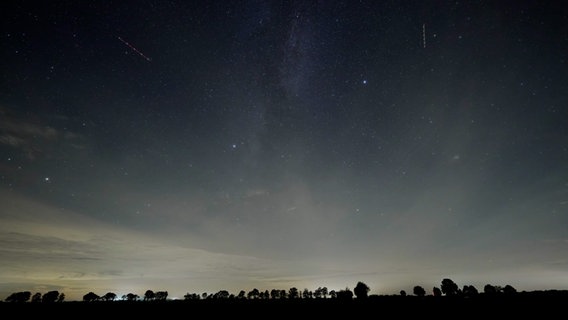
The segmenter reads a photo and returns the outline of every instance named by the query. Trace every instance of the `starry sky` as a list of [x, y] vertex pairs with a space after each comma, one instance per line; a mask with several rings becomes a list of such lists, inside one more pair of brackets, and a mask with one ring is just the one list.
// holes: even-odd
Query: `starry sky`
[[559, 1], [128, 1], [3, 1], [0, 26], [0, 299], [15, 291], [64, 291], [68, 300], [81, 299], [88, 291], [143, 294], [147, 289], [168, 291], [170, 297], [182, 297], [185, 293], [300, 288], [352, 289], [359, 280], [369, 285], [372, 294], [396, 294], [420, 284], [428, 291], [448, 277], [460, 286], [511, 285], [518, 290], [568, 289], [568, 9]]

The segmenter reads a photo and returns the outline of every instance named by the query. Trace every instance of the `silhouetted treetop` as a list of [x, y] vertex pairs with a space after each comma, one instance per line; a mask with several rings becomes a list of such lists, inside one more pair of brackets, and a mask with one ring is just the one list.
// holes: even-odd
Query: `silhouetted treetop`
[[513, 294], [517, 293], [517, 290], [513, 287], [511, 285], [507, 285], [502, 289], [504, 290], [502, 290], [504, 294]]
[[435, 287], [434, 286], [432, 292], [433, 296], [438, 297], [442, 295], [442, 291], [439, 289], [441, 288]]
[[343, 290], [338, 290], [340, 291], [336, 292], [337, 299], [347, 300], [351, 300], [353, 297], [353, 292], [348, 288], [347, 288]]
[[417, 296], [421, 297], [425, 296], [426, 293], [424, 288], [420, 286], [415, 286], [413, 289], [413, 294]]
[[452, 296], [458, 294], [458, 286], [453, 280], [446, 278], [442, 280], [441, 287], [441, 292], [446, 295], [448, 296]]
[[5, 300], [6, 302], [23, 303], [28, 301], [31, 297], [31, 292], [29, 291], [25, 291], [21, 292], [16, 292], [9, 295]]
[[140, 298], [139, 295], [132, 293], [128, 293], [126, 296], [126, 300], [129, 301], [135, 301], [139, 299]]
[[37, 292], [32, 296], [31, 301], [33, 303], [38, 303], [42, 301], [42, 294], [39, 292]]
[[356, 285], [354, 289], [354, 293], [358, 299], [363, 299], [368, 297], [368, 293], [370, 290], [369, 286], [368, 286], [364, 283], [359, 281]]
[[96, 301], [100, 299], [100, 296], [96, 294], [93, 292], [89, 292], [83, 296], [83, 301], [88, 302]]
[[55, 290], [45, 293], [42, 297], [42, 302], [45, 303], [52, 303], [58, 301], [59, 296], [59, 292]]
[[484, 287], [484, 293], [488, 295], [492, 295], [497, 293], [497, 290], [495, 286], [488, 284], [487, 283]]
[[472, 297], [477, 295], [478, 294], [478, 290], [472, 285], [464, 285], [462, 292], [463, 296], [468, 297]]
[[114, 301], [116, 299], [117, 295], [115, 293], [111, 292], [107, 292], [106, 294], [101, 297], [101, 299], [105, 300], [106, 301]]

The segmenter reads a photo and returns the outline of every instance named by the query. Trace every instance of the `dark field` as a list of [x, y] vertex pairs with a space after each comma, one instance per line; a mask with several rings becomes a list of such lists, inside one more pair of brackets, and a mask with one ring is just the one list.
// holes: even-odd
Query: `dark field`
[[491, 297], [483, 295], [468, 298], [460, 297], [438, 297], [428, 296], [424, 297], [408, 296], [372, 296], [363, 300], [318, 299], [272, 300], [240, 300], [228, 299], [194, 300], [188, 301], [180, 300], [145, 302], [141, 301], [133, 302], [120, 301], [108, 302], [65, 302], [48, 304], [40, 303], [0, 303], [0, 313], [14, 318], [33, 316], [54, 316], [58, 318], [106, 317], [139, 318], [154, 317], [209, 318], [213, 317], [236, 318], [243, 316], [248, 318], [261, 319], [289, 317], [298, 318], [312, 317], [349, 318], [387, 318], [398, 317], [402, 318], [432, 316], [440, 318], [480, 318], [489, 319], [517, 317], [543, 319], [564, 318], [568, 310], [568, 291], [555, 291], [553, 292], [524, 292], [509, 296], [503, 295]]

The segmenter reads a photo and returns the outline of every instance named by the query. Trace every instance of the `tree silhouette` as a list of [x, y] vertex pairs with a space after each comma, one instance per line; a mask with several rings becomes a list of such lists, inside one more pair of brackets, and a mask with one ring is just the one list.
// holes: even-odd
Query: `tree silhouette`
[[464, 285], [462, 292], [464, 297], [472, 297], [477, 295], [478, 294], [478, 290], [472, 285], [468, 286], [469, 285]]
[[318, 287], [317, 289], [313, 291], [313, 297], [317, 299], [323, 298], [322, 297], [321, 287]]
[[488, 284], [487, 283], [484, 287], [484, 293], [488, 295], [493, 295], [497, 293], [498, 292], [495, 286]]
[[353, 292], [348, 288], [346, 288], [346, 289], [338, 291], [336, 294], [337, 295], [337, 299], [346, 300], [351, 300], [353, 297]]
[[450, 279], [446, 278], [442, 280], [441, 285], [441, 289], [442, 293], [448, 296], [452, 296], [457, 295], [458, 291], [458, 287], [456, 283]]
[[187, 300], [200, 300], [201, 298], [201, 296], [199, 294], [195, 293], [188, 293], [184, 295], [184, 299]]
[[42, 297], [42, 302], [45, 303], [52, 303], [56, 302], [59, 296], [59, 292], [55, 290], [45, 293]]
[[96, 294], [92, 292], [89, 292], [83, 296], [83, 301], [88, 302], [96, 301], [100, 299], [100, 297]]
[[328, 288], [324, 286], [324, 288], [323, 286], [320, 290], [323, 297], [323, 298], [327, 298], [328, 292]]
[[117, 295], [115, 293], [111, 292], [108, 292], [100, 298], [103, 300], [108, 301], [114, 301], [116, 299]]
[[426, 293], [424, 288], [418, 285], [413, 288], [413, 294], [417, 296], [421, 297], [425, 296]]
[[5, 299], [6, 302], [23, 303], [28, 301], [31, 297], [31, 292], [29, 291], [25, 291], [21, 292], [17, 292], [13, 293]]
[[257, 299], [259, 297], [260, 293], [258, 289], [256, 288], [252, 289], [247, 295], [248, 299]]
[[279, 299], [280, 297], [280, 290], [274, 289], [273, 288], [270, 292], [270, 295], [271, 299]]
[[433, 287], [433, 291], [432, 292], [433, 296], [438, 297], [442, 295], [442, 290], [441, 292], [440, 288], [436, 287]]
[[368, 293], [370, 290], [370, 289], [366, 284], [362, 282], [358, 282], [355, 287], [354, 289], [354, 293], [358, 299], [363, 299], [368, 297]]
[[295, 287], [293, 287], [289, 289], [289, 291], [288, 295], [289, 299], [295, 299], [299, 297], [299, 292], [297, 288]]
[[42, 294], [39, 292], [37, 292], [32, 296], [31, 301], [33, 303], [37, 303], [42, 301]]
[[320, 287], [319, 287], [313, 291], [313, 297], [317, 299], [322, 298], [323, 294], [322, 292], [322, 288]]
[[154, 300], [163, 301], [165, 301], [166, 300], [168, 296], [168, 292], [166, 291], [158, 291], [154, 293]]
[[[332, 290], [328, 291], [327, 287], [319, 287], [312, 291], [306, 288], [299, 292], [297, 288], [293, 287], [288, 290], [282, 290], [276, 289], [260, 291], [256, 288], [252, 289], [248, 294], [243, 290], [239, 291], [238, 295], [232, 294], [226, 290], [221, 290], [214, 294], [208, 294], [205, 292], [201, 295], [196, 293], [188, 293], [184, 295], [184, 300], [200, 300], [202, 296], [207, 298], [216, 300], [227, 299], [232, 301], [241, 300], [254, 299], [259, 299], [263, 300], [272, 299], [295, 299], [302, 298], [306, 300], [326, 298], [328, 294], [333, 299], [351, 300], [354, 296], [358, 299], [364, 299], [369, 297], [370, 288], [364, 283], [359, 280], [352, 292], [347, 286], [344, 290]], [[63, 302], [65, 299], [65, 294], [54, 290], [43, 294], [38, 292], [31, 296], [31, 291], [15, 292], [9, 295], [4, 301], [14, 303], [25, 303], [31, 299], [32, 303], [42, 302], [44, 303]], [[444, 278], [441, 282], [441, 289], [435, 286], [432, 290], [432, 296], [439, 297], [443, 295], [467, 298], [473, 297], [479, 294], [478, 290], [472, 285], [464, 285], [463, 289], [459, 289], [456, 283], [448, 278]], [[489, 295], [512, 295], [517, 294], [517, 290], [509, 284], [503, 287], [486, 284], [484, 287], [484, 294]], [[166, 301], [168, 296], [168, 291], [157, 291], [147, 290], [144, 295], [144, 301]], [[83, 296], [83, 301], [88, 302], [100, 300], [109, 301], [114, 301], [118, 296], [112, 292], [107, 292], [104, 296], [100, 297], [92, 292]], [[426, 292], [422, 286], [417, 285], [413, 287], [413, 294], [419, 297], [425, 296]], [[140, 296], [131, 293], [122, 296], [122, 300], [134, 301], [139, 300]], [[407, 296], [407, 292], [404, 289], [399, 291], [401, 297]], [[481, 301], [477, 299], [473, 301]]]
[[229, 298], [230, 293], [226, 290], [221, 290], [214, 294], [214, 298], [217, 299], [225, 299]]
[[139, 295], [132, 293], [128, 293], [126, 296], [126, 300], [129, 301], [135, 301], [139, 299]]
[[330, 298], [334, 299], [337, 298], [337, 294], [335, 290], [330, 290], [329, 292]]
[[144, 301], [150, 301], [155, 299], [155, 293], [151, 290], [147, 290], [144, 295]]
[[510, 285], [506, 285], [502, 290], [504, 294], [508, 294], [509, 295], [517, 293], [517, 290], [515, 288]]

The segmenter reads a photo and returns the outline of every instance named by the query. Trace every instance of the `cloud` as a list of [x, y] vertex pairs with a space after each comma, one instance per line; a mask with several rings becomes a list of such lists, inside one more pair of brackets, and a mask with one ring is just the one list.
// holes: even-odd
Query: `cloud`
[[4, 107], [0, 107], [0, 144], [9, 147], [19, 150], [30, 160], [34, 160], [41, 156], [50, 155], [53, 151], [62, 147], [70, 147], [76, 149], [84, 149], [84, 139], [82, 135], [69, 131], [59, 130], [47, 124], [45, 120], [40, 117], [35, 116], [23, 115]]
[[[103, 223], [84, 216], [47, 205], [23, 196], [13, 195], [8, 197], [5, 192], [0, 194], [0, 200], [6, 204], [6, 214], [0, 215], [0, 260], [4, 262], [0, 267], [3, 282], [0, 286], [0, 295], [42, 287], [46, 290], [62, 290], [70, 300], [81, 299], [82, 295], [90, 291], [103, 293], [108, 292], [134, 291], [141, 295], [146, 289], [164, 289], [178, 295], [194, 290], [235, 290], [251, 284], [260, 286], [264, 275], [269, 278], [275, 277], [281, 268], [277, 262], [252, 256], [214, 252], [179, 244], [171, 239], [162, 238], [158, 235], [129, 230], [112, 224]], [[8, 283], [19, 283], [18, 287], [10, 287]]]

